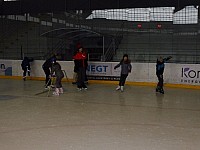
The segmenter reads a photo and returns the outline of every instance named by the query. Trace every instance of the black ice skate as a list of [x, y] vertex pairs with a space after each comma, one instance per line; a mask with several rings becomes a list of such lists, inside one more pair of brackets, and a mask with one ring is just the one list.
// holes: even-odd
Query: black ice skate
[[156, 88], [156, 92], [160, 92], [160, 88], [161, 89], [158, 85]]
[[162, 87], [159, 92], [162, 94], [164, 94], [164, 91]]
[[26, 76], [25, 77], [24, 75], [23, 80], [26, 81]]

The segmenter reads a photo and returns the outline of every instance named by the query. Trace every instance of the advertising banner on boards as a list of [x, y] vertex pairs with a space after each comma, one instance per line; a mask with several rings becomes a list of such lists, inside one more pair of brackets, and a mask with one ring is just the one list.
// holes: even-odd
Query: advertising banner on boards
[[97, 80], [119, 80], [120, 72], [120, 68], [117, 68], [115, 71], [114, 68], [117, 64], [117, 63], [99, 62], [91, 62], [88, 64], [87, 73], [88, 79]]
[[[166, 63], [165, 67], [164, 76], [164, 83], [178, 84], [195, 85], [200, 85], [200, 65], [198, 64], [184, 64]], [[114, 67], [120, 62], [89, 62], [89, 67], [88, 65], [87, 71], [88, 79], [91, 80], [109, 80], [113, 81], [115, 80], [119, 80], [121, 69], [121, 67], [114, 69]], [[131, 73], [127, 76], [127, 81], [134, 82], [151, 82], [155, 83], [159, 81], [158, 80], [156, 74], [156, 63], [131, 63], [132, 65], [132, 69]], [[21, 76], [22, 74], [21, 64], [21, 60], [0, 60], [0, 75], [3, 76]], [[43, 77], [45, 76], [44, 72], [41, 67], [44, 62], [43, 60], [35, 60], [31, 67], [31, 75], [34, 77]], [[73, 61], [61, 61], [63, 62], [59, 62], [64, 70], [65, 70], [69, 78], [73, 78], [73, 65], [74, 65]]]
[[194, 65], [190, 64], [192, 65], [182, 65], [180, 69], [179, 70], [180, 73], [181, 71], [180, 76], [180, 80], [179, 78], [180, 83], [185, 84], [200, 85], [200, 69], [199, 65], [197, 66], [198, 65]]

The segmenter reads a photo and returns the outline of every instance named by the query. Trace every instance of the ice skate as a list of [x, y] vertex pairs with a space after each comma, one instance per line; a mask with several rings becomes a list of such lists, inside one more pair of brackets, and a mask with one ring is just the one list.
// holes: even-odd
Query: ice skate
[[78, 86], [77, 90], [80, 91], [83, 89], [79, 87]]
[[59, 88], [59, 93], [62, 94], [63, 94], [63, 88]]
[[119, 85], [116, 89], [116, 91], [121, 89], [121, 87]]
[[53, 95], [58, 96], [59, 96], [59, 88], [56, 88], [54, 92], [53, 91]]
[[164, 91], [162, 87], [159, 92], [162, 94], [164, 94]]
[[84, 85], [83, 88], [85, 90], [87, 90], [88, 89], [86, 85]]
[[26, 81], [26, 76], [25, 77], [24, 75], [23, 80]]
[[121, 89], [120, 89], [122, 93], [124, 90], [124, 86], [121, 86]]
[[161, 88], [162, 87], [158, 86], [156, 88], [156, 92], [160, 92]]

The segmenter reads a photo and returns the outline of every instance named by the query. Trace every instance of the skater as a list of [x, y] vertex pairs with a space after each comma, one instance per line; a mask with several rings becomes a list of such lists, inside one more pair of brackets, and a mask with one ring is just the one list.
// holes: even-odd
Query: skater
[[131, 71], [132, 67], [131, 62], [128, 58], [128, 55], [126, 54], [124, 54], [123, 58], [118, 65], [117, 65], [113, 68], [115, 69], [121, 66], [121, 72], [119, 84], [117, 88], [115, 89], [117, 90], [121, 90], [122, 93], [124, 91], [124, 87], [126, 79], [128, 75]]
[[63, 93], [63, 89], [62, 86], [61, 81], [64, 76], [63, 71], [62, 72], [61, 67], [59, 63], [55, 61], [57, 60], [54, 58], [51, 59], [52, 66], [51, 73], [51, 77], [54, 77], [55, 74], [56, 79], [55, 88], [55, 92], [54, 90], [53, 95], [57, 95], [58, 96]]
[[164, 58], [160, 57], [157, 59], [156, 70], [156, 74], [158, 78], [158, 83], [156, 88], [156, 92], [160, 92], [160, 93], [164, 94], [163, 83], [163, 76], [165, 64], [164, 63], [173, 57], [169, 56], [169, 57], [162, 59]]
[[75, 67], [77, 71], [77, 87], [79, 91], [83, 89], [85, 89], [86, 91], [87, 87], [84, 82], [85, 80], [86, 74], [87, 62], [87, 58], [86, 54], [83, 50], [83, 47], [79, 47], [77, 52], [73, 57], [73, 58], [75, 62]]
[[30, 66], [30, 62], [34, 61], [33, 60], [33, 58], [28, 59], [30, 58], [26, 57], [24, 57], [23, 61], [22, 61], [21, 65], [23, 72], [23, 79], [25, 82], [26, 78], [26, 74], [28, 71], [28, 76], [30, 76], [30, 68], [31, 70]]
[[49, 88], [50, 84], [51, 86], [51, 81], [50, 74], [52, 66], [52, 60], [56, 60], [56, 55], [53, 55], [53, 56], [46, 60], [42, 66], [43, 69], [45, 73], [46, 77], [45, 84], [45, 88]]

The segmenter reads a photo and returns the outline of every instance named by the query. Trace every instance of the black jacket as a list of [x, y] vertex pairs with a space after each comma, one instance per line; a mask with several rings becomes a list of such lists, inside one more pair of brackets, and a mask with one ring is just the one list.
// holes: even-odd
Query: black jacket
[[48, 69], [52, 67], [52, 60], [56, 60], [56, 56], [55, 55], [46, 60], [42, 66], [44, 69]]
[[33, 60], [33, 58], [24, 57], [23, 62], [22, 60], [21, 66], [24, 71], [25, 68], [29, 68], [30, 70], [30, 62], [34, 61]]
[[170, 59], [171, 59], [171, 57], [167, 57], [166, 59], [165, 57], [161, 63], [157, 58], [156, 69], [156, 74], [163, 74], [164, 73], [165, 63], [167, 61]]

